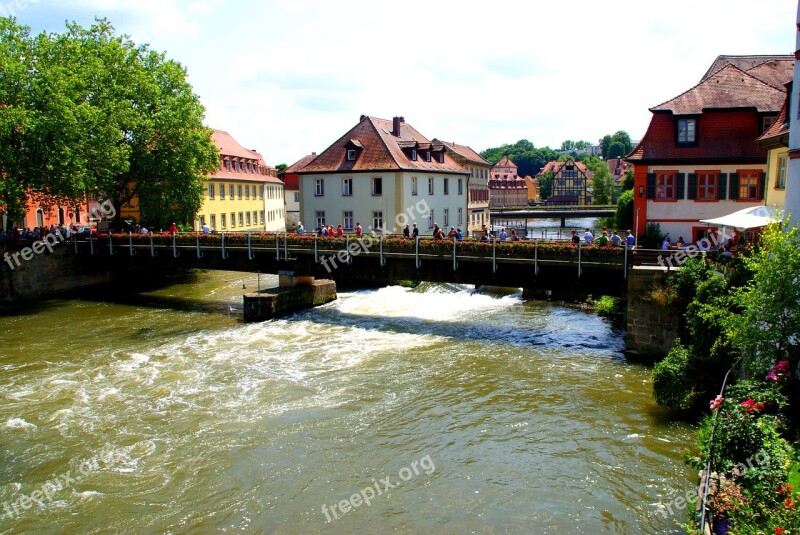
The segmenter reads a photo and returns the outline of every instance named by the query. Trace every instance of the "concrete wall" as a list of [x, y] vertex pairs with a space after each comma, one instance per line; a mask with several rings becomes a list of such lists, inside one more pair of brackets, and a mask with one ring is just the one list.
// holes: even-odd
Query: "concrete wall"
[[628, 351], [637, 352], [643, 355], [649, 355], [661, 358], [668, 353], [677, 335], [679, 326], [679, 314], [665, 306], [661, 306], [650, 298], [653, 289], [664, 285], [668, 271], [659, 267], [636, 267], [629, 271], [627, 294], [627, 325], [626, 346]]
[[[57, 295], [90, 286], [112, 282], [112, 271], [106, 262], [87, 262], [73, 254], [72, 244], [65, 242], [54, 245], [52, 253], [46, 252], [36, 255], [27, 261], [20, 260], [18, 267], [12, 259], [11, 264], [4, 260], [0, 263], [0, 301], [9, 302], [23, 300], [33, 300]], [[0, 255], [13, 254], [22, 248], [1, 246]]]

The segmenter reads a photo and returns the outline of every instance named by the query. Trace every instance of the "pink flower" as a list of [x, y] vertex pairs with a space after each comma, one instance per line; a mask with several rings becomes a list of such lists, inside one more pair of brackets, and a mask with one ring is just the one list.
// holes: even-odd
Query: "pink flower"
[[791, 373], [788, 361], [783, 360], [776, 363], [771, 370], [766, 376], [766, 380], [772, 380], [778, 382], [780, 377], [791, 378]]
[[722, 403], [724, 398], [720, 395], [717, 395], [715, 399], [710, 402], [710, 411], [714, 411], [718, 409]]

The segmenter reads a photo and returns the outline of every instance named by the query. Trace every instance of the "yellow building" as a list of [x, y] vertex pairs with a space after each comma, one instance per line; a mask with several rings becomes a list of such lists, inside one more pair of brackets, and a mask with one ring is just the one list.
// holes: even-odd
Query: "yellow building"
[[775, 121], [757, 141], [763, 147], [768, 150], [764, 201], [766, 205], [780, 208], [785, 211], [786, 199], [785, 193], [788, 173], [789, 149], [789, 118], [787, 112], [788, 100], [791, 93], [791, 84], [789, 84], [786, 101], [781, 111]]
[[271, 232], [285, 229], [285, 217], [283, 183], [277, 176], [275, 169], [267, 166], [261, 154], [254, 150], [244, 148], [227, 132], [214, 130], [212, 138], [220, 150], [220, 163], [216, 173], [204, 180], [205, 192], [203, 204], [198, 212], [194, 228], [198, 230], [207, 225], [212, 231], [227, 232], [266, 231]]

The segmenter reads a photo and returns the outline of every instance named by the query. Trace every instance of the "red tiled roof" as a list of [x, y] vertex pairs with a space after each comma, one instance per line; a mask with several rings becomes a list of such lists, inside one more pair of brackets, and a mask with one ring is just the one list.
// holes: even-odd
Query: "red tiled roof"
[[[776, 119], [774, 124], [758, 138], [757, 142], [762, 142], [767, 141], [766, 145], [774, 144], [776, 143], [768, 143], [771, 141], [781, 144], [779, 137], [788, 136], [790, 125], [787, 109], [789, 102], [788, 96], [791, 92], [791, 84], [789, 84], [786, 98], [779, 114]], [[788, 137], [786, 141], [788, 144]]]
[[502, 167], [517, 168], [518, 166], [512, 161], [511, 161], [507, 155], [504, 155], [501, 159], [494, 167]]
[[[469, 174], [469, 171], [457, 163], [444, 151], [444, 163], [439, 163], [434, 155], [426, 162], [420, 149], [416, 160], [411, 160], [409, 156], [410, 150], [403, 151], [403, 146], [414, 146], [406, 142], [416, 142], [423, 147], [438, 148], [404, 120], [399, 123], [400, 128], [399, 137], [393, 134], [393, 120], [387, 120], [374, 117], [362, 116], [361, 120], [351, 129], [314, 159], [297, 172], [302, 173], [347, 172], [390, 170], [402, 170]], [[356, 159], [352, 161], [347, 160], [347, 147], [350, 141], [358, 142], [364, 149], [359, 150]]]
[[[258, 151], [247, 149], [240, 144], [228, 133], [224, 131], [214, 129], [212, 133], [212, 139], [219, 149], [221, 158], [230, 157], [244, 159], [257, 163], [260, 169], [269, 169], [263, 157]], [[284, 184], [281, 180], [274, 176], [257, 173], [251, 173], [243, 171], [236, 172], [232, 166], [230, 173], [225, 166], [221, 165], [219, 169], [208, 178], [231, 180], [241, 180]]]
[[538, 177], [542, 176], [545, 172], [551, 172], [554, 174], [558, 173], [563, 165], [569, 161], [573, 163], [577, 168], [585, 174], [587, 174], [588, 170], [583, 162], [571, 160], [566, 160], [564, 161], [550, 161], [545, 164], [536, 175]]
[[794, 62], [793, 55], [719, 55], [700, 81], [704, 81], [720, 71], [727, 65], [732, 65], [745, 72], [779, 89], [787, 82], [792, 79]]
[[315, 151], [310, 154], [305, 156], [287, 168], [285, 169], [284, 173], [296, 173], [302, 168], [312, 161], [317, 155]]
[[708, 109], [743, 108], [755, 108], [760, 112], [777, 112], [783, 103], [784, 92], [750, 75], [733, 65], [726, 65], [716, 73], [705, 79], [699, 84], [676, 97], [650, 109], [651, 112], [664, 111], [669, 111], [676, 115], [688, 115], [699, 114]]
[[[447, 142], [445, 141], [440, 143], [442, 143], [461, 156], [470, 162], [486, 165], [490, 165], [490, 162], [468, 146], [460, 145], [453, 142]], [[434, 141], [438, 141], [438, 139], [434, 139]]]

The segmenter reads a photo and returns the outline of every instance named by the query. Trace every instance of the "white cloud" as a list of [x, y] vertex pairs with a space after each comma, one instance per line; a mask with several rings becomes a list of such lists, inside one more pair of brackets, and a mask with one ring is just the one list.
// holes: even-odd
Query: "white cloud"
[[322, 151], [366, 114], [387, 118], [401, 114], [426, 136], [458, 141], [479, 150], [527, 138], [537, 146], [556, 146], [566, 139], [595, 141], [602, 135], [625, 129], [634, 139], [642, 136], [651, 117], [648, 109], [694, 86], [717, 55], [793, 53], [796, 9], [788, 2], [757, 3], [747, 0], [610, 1], [522, 2], [499, 0], [491, 2], [444, 0], [438, 2], [408, 1], [401, 4], [359, 0], [343, 4], [321, 0], [226, 1], [222, 0], [70, 0], [59, 3], [43, 1], [19, 16], [36, 29], [60, 30], [62, 20], [74, 18], [86, 25], [89, 14], [109, 17], [117, 29], [187, 65], [191, 81], [206, 107], [210, 126], [226, 129], [244, 145], [259, 149], [271, 164], [292, 163], [311, 151]]

